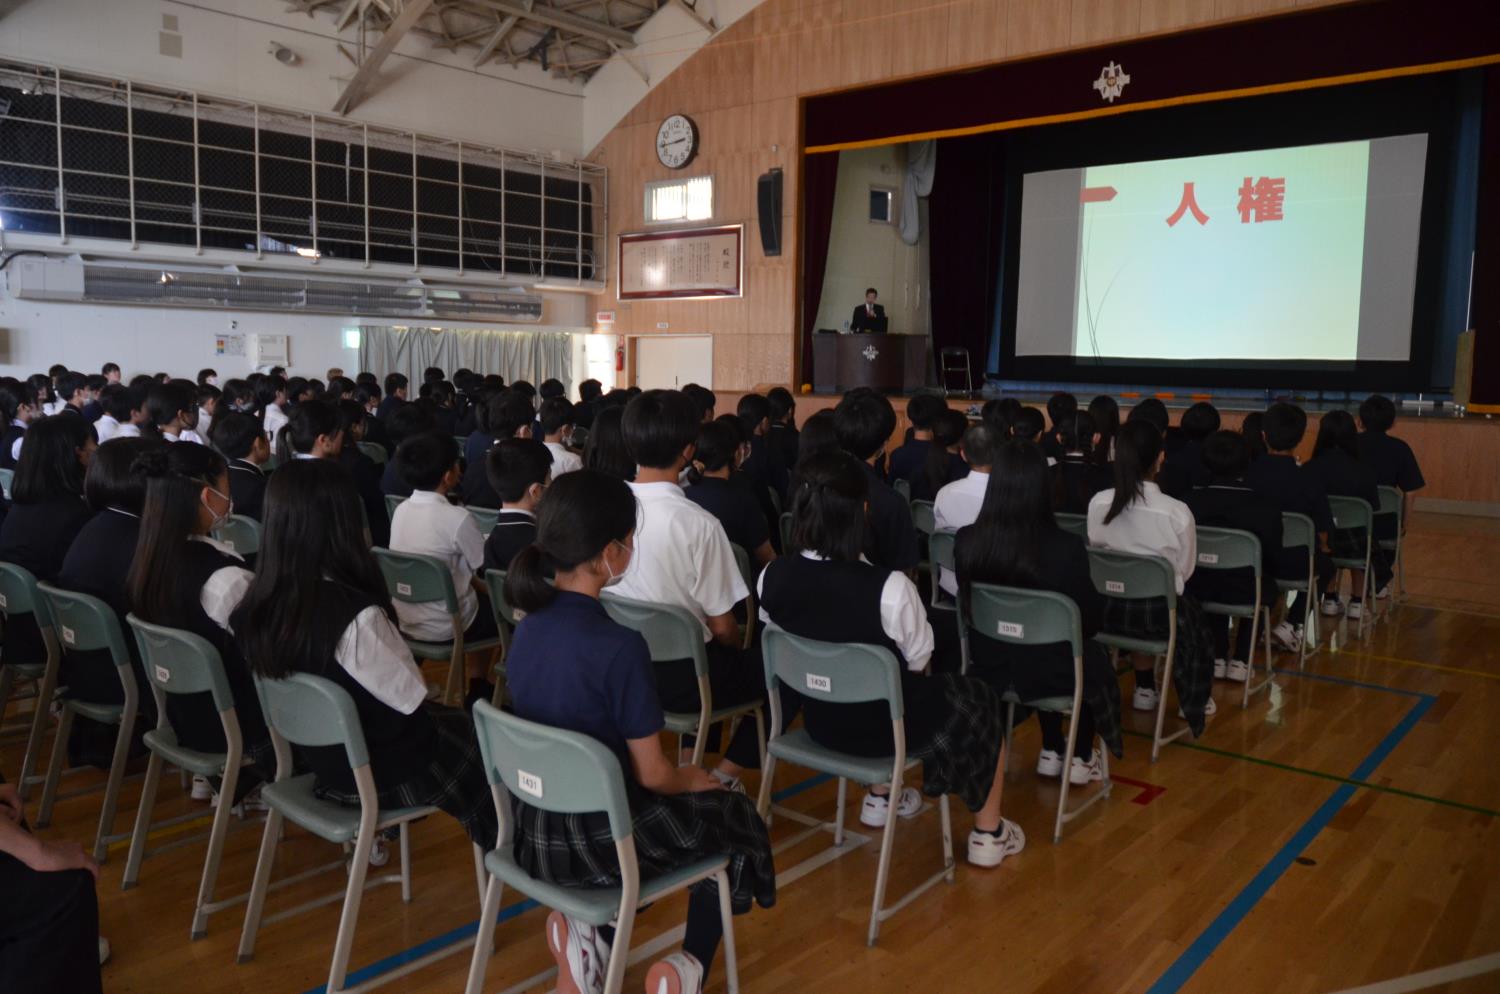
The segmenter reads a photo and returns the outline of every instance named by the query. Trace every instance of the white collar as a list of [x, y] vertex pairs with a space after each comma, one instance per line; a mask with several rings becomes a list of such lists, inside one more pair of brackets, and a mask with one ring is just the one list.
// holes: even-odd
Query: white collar
[[105, 509], [106, 512], [110, 512], [137, 519], [138, 520], [140, 515], [114, 506], [110, 506]]
[[420, 503], [437, 504], [450, 505], [447, 496], [434, 491], [414, 490], [408, 499]]
[[500, 514], [518, 514], [534, 520], [536, 516], [532, 511], [520, 508], [512, 508], [502, 507]]
[[207, 535], [194, 534], [189, 536], [189, 541], [201, 542], [209, 545], [221, 553], [242, 561], [243, 557], [232, 548], [222, 542]]
[[683, 488], [677, 483], [668, 481], [642, 482], [630, 482], [629, 485], [638, 498], [680, 496]]
[[[812, 550], [803, 549], [800, 553], [801, 557], [813, 561], [821, 562], [828, 561], [827, 558]], [[865, 564], [869, 564], [869, 561], [862, 553], [858, 561]]]

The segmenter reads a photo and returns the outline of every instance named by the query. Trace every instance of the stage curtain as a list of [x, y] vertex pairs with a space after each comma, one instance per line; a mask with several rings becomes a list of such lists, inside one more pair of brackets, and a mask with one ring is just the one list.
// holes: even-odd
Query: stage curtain
[[942, 348], [957, 346], [967, 348], [976, 386], [982, 381], [988, 354], [988, 337], [993, 324], [998, 289], [1000, 240], [1003, 229], [1003, 166], [1001, 145], [992, 135], [939, 139], [936, 174], [929, 200], [929, 221], [932, 348], [935, 362]]
[[1471, 326], [1475, 331], [1471, 404], [1500, 405], [1500, 67], [1490, 66], [1485, 71], [1479, 186], [1480, 190], [1472, 277]]
[[840, 155], [836, 153], [803, 156], [802, 184], [803, 222], [802, 266], [803, 270], [802, 295], [800, 379], [804, 382], [812, 382], [812, 338], [820, 304], [829, 246]]
[[360, 368], [382, 376], [394, 372], [404, 373], [413, 384], [421, 384], [424, 369], [436, 366], [450, 373], [464, 367], [481, 374], [500, 374], [509, 383], [523, 379], [535, 385], [556, 377], [572, 390], [572, 335], [562, 332], [540, 332], [442, 329], [377, 326], [361, 326]]

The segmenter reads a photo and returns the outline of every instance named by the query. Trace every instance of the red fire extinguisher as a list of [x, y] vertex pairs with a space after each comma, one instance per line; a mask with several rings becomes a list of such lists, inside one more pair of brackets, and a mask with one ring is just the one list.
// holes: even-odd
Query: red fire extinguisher
[[622, 374], [625, 371], [626, 357], [626, 351], [622, 340], [617, 346], [615, 353], [615, 371]]

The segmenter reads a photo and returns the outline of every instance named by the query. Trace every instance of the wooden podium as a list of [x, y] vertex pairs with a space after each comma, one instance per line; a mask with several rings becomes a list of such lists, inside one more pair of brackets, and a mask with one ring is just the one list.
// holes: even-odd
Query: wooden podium
[[909, 393], [924, 387], [927, 382], [927, 336], [890, 334], [815, 334], [813, 344], [813, 386], [817, 393], [841, 393], [857, 387], [868, 387], [890, 393]]

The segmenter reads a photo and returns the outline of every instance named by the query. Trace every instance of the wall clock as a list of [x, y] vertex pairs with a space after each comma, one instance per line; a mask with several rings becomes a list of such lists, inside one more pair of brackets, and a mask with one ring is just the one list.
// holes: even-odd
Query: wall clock
[[694, 122], [683, 114], [675, 114], [665, 119], [659, 127], [656, 139], [656, 150], [659, 161], [668, 168], [679, 169], [689, 164], [697, 153], [699, 142], [699, 132]]

